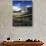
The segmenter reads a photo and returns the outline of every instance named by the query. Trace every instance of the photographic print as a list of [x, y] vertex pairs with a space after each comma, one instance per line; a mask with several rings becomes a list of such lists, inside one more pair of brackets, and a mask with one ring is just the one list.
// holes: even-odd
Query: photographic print
[[13, 26], [32, 26], [32, 0], [30, 1], [17, 1], [13, 0], [12, 2], [12, 6], [13, 18]]

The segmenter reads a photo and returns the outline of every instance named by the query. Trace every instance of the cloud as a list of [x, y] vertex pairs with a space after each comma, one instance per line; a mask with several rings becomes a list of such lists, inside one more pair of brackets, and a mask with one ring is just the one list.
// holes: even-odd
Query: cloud
[[32, 7], [32, 5], [26, 5], [26, 7]]
[[22, 9], [20, 7], [14, 6], [11, 8], [15, 11], [20, 11]]

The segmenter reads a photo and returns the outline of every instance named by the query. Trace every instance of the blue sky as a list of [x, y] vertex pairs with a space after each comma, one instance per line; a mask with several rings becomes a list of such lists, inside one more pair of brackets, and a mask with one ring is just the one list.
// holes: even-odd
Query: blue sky
[[32, 7], [32, 1], [13, 1], [13, 6], [20, 7]]
[[14, 1], [33, 1], [31, 0], [11, 0]]
[[28, 7], [26, 8], [31, 7], [32, 7], [32, 1], [15, 1], [11, 2], [13, 3], [12, 9], [15, 11], [19, 11], [20, 10], [24, 7]]

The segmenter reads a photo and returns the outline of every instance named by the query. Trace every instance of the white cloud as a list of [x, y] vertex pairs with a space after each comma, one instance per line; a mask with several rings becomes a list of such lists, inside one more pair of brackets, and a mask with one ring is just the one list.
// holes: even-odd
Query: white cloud
[[15, 11], [20, 11], [22, 9], [16, 6], [14, 6], [11, 8]]
[[26, 7], [33, 7], [31, 5], [27, 5]]

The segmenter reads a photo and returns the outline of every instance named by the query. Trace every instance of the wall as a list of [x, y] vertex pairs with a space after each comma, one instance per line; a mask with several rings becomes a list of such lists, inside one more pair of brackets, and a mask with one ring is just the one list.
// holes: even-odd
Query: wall
[[11, 11], [12, 7], [11, 9], [11, 4], [10, 0], [0, 0], [0, 41], [6, 40], [8, 38], [6, 37], [11, 37], [11, 40], [19, 40], [20, 37], [21, 40], [25, 40], [29, 38], [32, 39], [38, 39], [44, 42], [44, 46], [46, 45], [46, 36], [45, 38], [46, 34], [46, 0], [33, 0], [33, 26], [31, 27], [13, 27], [12, 24], [12, 9]]

